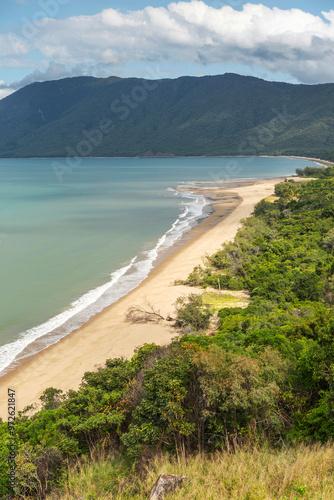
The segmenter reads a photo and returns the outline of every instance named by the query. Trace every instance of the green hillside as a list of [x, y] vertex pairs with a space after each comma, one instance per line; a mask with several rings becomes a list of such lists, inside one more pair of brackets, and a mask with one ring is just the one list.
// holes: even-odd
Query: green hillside
[[223, 155], [296, 154], [333, 159], [334, 105], [334, 84], [312, 85], [297, 85], [265, 81], [257, 78], [226, 74], [217, 76], [185, 77], [152, 81], [133, 78], [124, 79], [113, 77], [102, 79], [90, 77], [78, 77], [49, 82], [31, 84], [0, 101], [0, 157], [105, 156], [130, 156], [159, 154], [182, 155]]
[[[40, 398], [42, 408], [35, 413], [32, 406], [19, 413], [14, 423], [0, 421], [0, 497], [5, 500], [28, 499], [146, 499], [159, 472], [186, 474], [191, 479], [183, 490], [171, 495], [170, 499], [296, 500], [300, 498], [329, 500], [333, 498], [334, 375], [334, 179], [320, 179], [302, 183], [287, 181], [275, 186], [275, 200], [262, 200], [255, 208], [253, 216], [245, 220], [234, 241], [226, 244], [189, 275], [185, 283], [198, 287], [210, 287], [219, 296], [221, 286], [230, 291], [249, 290], [248, 307], [218, 307], [215, 330], [207, 329], [211, 306], [193, 299], [194, 293], [177, 301], [177, 336], [168, 347], [149, 343], [137, 349], [131, 360], [116, 358], [107, 360], [104, 368], [94, 372], [86, 372], [78, 390], [64, 394], [60, 389], [48, 387]], [[17, 393], [9, 388], [7, 401], [12, 404]]]

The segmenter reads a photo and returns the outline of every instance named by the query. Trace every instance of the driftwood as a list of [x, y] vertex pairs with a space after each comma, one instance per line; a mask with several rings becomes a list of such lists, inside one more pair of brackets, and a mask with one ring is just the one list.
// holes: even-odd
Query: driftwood
[[126, 321], [133, 323], [159, 323], [160, 321], [166, 319], [160, 314], [160, 310], [156, 311], [153, 306], [150, 302], [146, 301], [145, 306], [133, 306], [129, 308], [126, 314]]
[[186, 476], [165, 474], [161, 474], [155, 484], [152, 490], [150, 495], [149, 500], [160, 500], [165, 499], [166, 495], [182, 485], [183, 482], [188, 479]]

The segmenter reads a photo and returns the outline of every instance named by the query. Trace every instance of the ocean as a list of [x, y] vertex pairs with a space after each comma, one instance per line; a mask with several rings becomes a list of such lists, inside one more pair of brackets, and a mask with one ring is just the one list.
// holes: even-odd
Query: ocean
[[[149, 273], [158, 257], [195, 225], [206, 213], [207, 199], [191, 193], [191, 185], [197, 182], [211, 182], [276, 177], [294, 174], [296, 169], [315, 164], [311, 161], [286, 158], [188, 158], [163, 158], [81, 159], [70, 163], [60, 159], [0, 159], [0, 370], [2, 374], [17, 361], [57, 341], [136, 287]], [[188, 193], [176, 191], [179, 185], [189, 185]]]

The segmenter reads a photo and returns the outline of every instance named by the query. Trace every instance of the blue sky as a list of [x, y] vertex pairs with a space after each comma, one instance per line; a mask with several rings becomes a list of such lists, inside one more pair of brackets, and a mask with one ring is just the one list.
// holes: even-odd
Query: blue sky
[[309, 84], [334, 82], [334, 4], [332, 0], [320, 0], [316, 2], [309, 0], [251, 0], [247, 2], [240, 0], [191, 0], [170, 2], [158, 0], [3, 0], [0, 6], [0, 99], [29, 83], [72, 76], [86, 75], [101, 76], [117, 75], [122, 77], [133, 76], [152, 78], [175, 78], [182, 75], [220, 74], [230, 72], [251, 75], [270, 80]]

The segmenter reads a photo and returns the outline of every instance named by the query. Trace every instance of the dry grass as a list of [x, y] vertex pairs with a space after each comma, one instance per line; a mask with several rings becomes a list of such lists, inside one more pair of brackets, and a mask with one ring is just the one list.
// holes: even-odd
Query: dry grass
[[277, 200], [279, 200], [279, 197], [272, 195], [271, 195], [266, 198], [265, 199], [266, 202], [268, 202], [272, 203]]
[[83, 499], [117, 500], [126, 499], [141, 500], [148, 499], [150, 491], [157, 478], [161, 473], [186, 475], [189, 479], [183, 488], [169, 495], [167, 500], [298, 500], [303, 498], [309, 500], [334, 500], [334, 445], [319, 446], [300, 446], [290, 450], [272, 451], [265, 449], [246, 451], [239, 451], [235, 454], [219, 452], [207, 458], [198, 455], [178, 463], [176, 459], [165, 456], [160, 457], [150, 464], [145, 479], [124, 474], [120, 467], [121, 476], [117, 486], [115, 482], [115, 473], [117, 465], [107, 460], [101, 461], [97, 464], [85, 465], [80, 471], [70, 475], [66, 494], [57, 498], [62, 500]]
[[214, 312], [218, 312], [222, 308], [240, 307], [244, 308], [248, 306], [249, 302], [249, 296], [246, 292], [242, 291], [227, 291], [223, 290], [219, 292], [207, 292], [207, 291], [202, 294], [203, 304], [210, 307]]
[[[275, 453], [265, 450], [261, 450], [250, 452], [240, 451], [234, 455], [219, 453], [210, 458], [202, 458], [198, 456], [189, 461], [186, 465], [166, 462], [161, 464], [156, 463], [157, 473], [163, 472], [187, 475], [190, 479], [189, 483], [181, 490], [170, 496], [170, 500], [196, 500], [214, 500], [218, 499], [249, 500], [293, 500], [301, 498], [320, 500], [334, 500], [334, 479], [333, 475], [334, 463], [334, 446], [309, 448], [301, 447], [291, 453], [287, 451]], [[147, 479], [152, 485], [157, 475], [150, 470]]]

